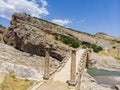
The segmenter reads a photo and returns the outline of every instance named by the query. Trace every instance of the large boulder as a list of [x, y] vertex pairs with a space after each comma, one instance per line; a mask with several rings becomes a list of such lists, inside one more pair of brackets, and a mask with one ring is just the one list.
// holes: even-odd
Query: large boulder
[[[13, 74], [18, 77], [25, 79], [36, 80], [41, 80], [43, 79], [44, 69], [44, 59], [46, 58], [36, 55], [31, 56], [29, 53], [23, 52], [20, 51], [8, 45], [4, 44], [1, 44], [0, 42], [0, 72], [6, 72], [12, 74]], [[60, 61], [59, 61], [54, 58], [50, 57], [50, 69], [49, 67], [50, 73], [53, 72], [60, 67], [61, 64]], [[1, 79], [1, 75], [0, 78]], [[1, 84], [1, 80], [0, 81]]]

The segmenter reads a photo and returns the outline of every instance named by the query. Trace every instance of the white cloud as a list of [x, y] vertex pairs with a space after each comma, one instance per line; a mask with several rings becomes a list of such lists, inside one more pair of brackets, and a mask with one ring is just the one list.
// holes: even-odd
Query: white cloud
[[68, 24], [72, 22], [66, 19], [62, 20], [58, 19], [53, 19], [52, 22], [63, 26]]
[[[31, 15], [32, 16], [40, 17], [41, 15], [45, 15], [49, 14], [49, 13], [46, 8], [47, 4], [48, 5], [46, 0], [28, 0], [30, 1], [26, 0], [0, 0], [0, 17], [4, 17], [5, 18], [10, 19], [13, 13], [17, 12], [22, 13], [26, 13]], [[41, 3], [42, 6], [40, 6]]]
[[43, 0], [40, 0], [43, 5], [43, 7], [47, 6], [48, 4], [47, 5], [47, 1]]

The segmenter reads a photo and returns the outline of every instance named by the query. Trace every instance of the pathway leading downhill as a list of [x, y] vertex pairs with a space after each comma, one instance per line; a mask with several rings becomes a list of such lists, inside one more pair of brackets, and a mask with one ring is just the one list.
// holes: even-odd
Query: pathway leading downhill
[[[54, 78], [53, 81], [58, 81], [66, 83], [67, 80], [70, 80], [70, 76], [71, 62], [71, 57], [66, 63], [65, 65], [60, 72], [57, 73]], [[85, 51], [84, 49], [79, 49], [76, 53], [76, 72], [77, 70], [78, 64], [82, 55]]]
[[[41, 84], [40, 85], [36, 85], [36, 87], [33, 87], [35, 88], [30, 90], [70, 90], [70, 89], [67, 84], [66, 81], [69, 80], [70, 80], [70, 72], [71, 62], [71, 58], [69, 58], [69, 59], [66, 63], [62, 68], [62, 69], [54, 74], [51, 80], [45, 81]], [[76, 69], [77, 71], [78, 64], [82, 55], [85, 51], [85, 49], [79, 49], [76, 53]]]

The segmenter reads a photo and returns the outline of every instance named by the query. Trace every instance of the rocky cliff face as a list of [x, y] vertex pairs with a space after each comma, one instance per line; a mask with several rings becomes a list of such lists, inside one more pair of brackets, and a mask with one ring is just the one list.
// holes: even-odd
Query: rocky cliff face
[[0, 43], [4, 41], [2, 41], [3, 39], [3, 33], [4, 33], [6, 28], [4, 26], [0, 25]]
[[[49, 34], [47, 33], [54, 35], [61, 35], [73, 37], [81, 43], [82, 42], [87, 42], [91, 44], [97, 44], [99, 46], [111, 48], [111, 45], [109, 41], [107, 40], [105, 40], [101, 38], [86, 34], [75, 31], [64, 27], [62, 27], [53, 23], [37, 18], [29, 16], [31, 15], [21, 14], [16, 13], [14, 14], [13, 14], [10, 27], [9, 29], [12, 29], [16, 34], [17, 37], [21, 39], [24, 38], [25, 41], [27, 42], [30, 38], [28, 37], [32, 37], [30, 43], [35, 43], [39, 45], [38, 43], [43, 43], [44, 45], [47, 41], [47, 43], [49, 42], [53, 42], [51, 41], [50, 40], [46, 38], [46, 34]], [[28, 38], [28, 40], [26, 41], [25, 38]], [[9, 42], [12, 40], [7, 41]], [[14, 36], [15, 36], [15, 35], [11, 35]], [[21, 46], [20, 44], [19, 46]], [[9, 30], [8, 31], [9, 33]], [[40, 38], [42, 39], [39, 39]], [[6, 43], [6, 40], [5, 41]]]
[[[44, 67], [44, 57], [42, 57], [35, 55], [32, 56], [28, 53], [22, 52], [18, 50], [17, 50], [14, 48], [5, 44], [0, 44], [0, 72], [8, 72], [13, 74], [18, 77], [23, 78], [35, 80], [41, 80], [43, 79]], [[60, 65], [60, 61], [57, 60], [51, 57], [50, 58], [50, 72], [52, 72], [57, 69]]]
[[108, 47], [106, 48], [111, 48], [112, 46], [109, 40], [105, 40], [101, 38], [90, 35], [89, 35], [75, 31], [71, 30], [72, 29], [65, 28], [55, 24], [38, 18], [32, 17], [30, 15], [14, 13], [12, 17], [10, 26], [7, 31], [7, 32], [4, 36], [4, 42], [15, 47], [16, 48], [22, 51], [23, 51], [33, 54], [31, 55], [36, 54], [42, 56], [46, 55], [45, 54], [45, 49], [46, 45], [49, 45], [51, 50], [50, 51], [50, 55], [53, 57], [59, 59], [57, 60], [62, 60], [64, 56], [67, 52], [67, 49], [60, 45], [55, 43], [55, 38], [51, 38], [47, 36], [51, 35], [56, 35], [56, 36], [60, 35], [72, 37], [79, 41], [80, 43], [85, 42], [87, 42], [91, 44], [97, 44], [98, 46], [102, 46], [103, 48]]
[[45, 56], [45, 47], [48, 46], [50, 47], [50, 56], [51, 56], [61, 61], [63, 59], [67, 52], [66, 51], [67, 49], [59, 45], [54, 43], [54, 40], [49, 38], [48, 35], [49, 33], [43, 30], [45, 27], [45, 25], [47, 25], [45, 21], [42, 21], [35, 18], [31, 17], [27, 15], [21, 14], [17, 14], [17, 13], [13, 15], [11, 22], [11, 24], [6, 33], [4, 36], [4, 41], [6, 44], [14, 46], [16, 49], [26, 52], [31, 53], [31, 55], [36, 54], [36, 55]]
[[4, 33], [5, 29], [6, 29], [4, 26], [0, 25], [0, 33]]
[[96, 53], [91, 53], [91, 56], [88, 62], [88, 67], [90, 68], [94, 68], [107, 70], [120, 71], [120, 65], [115, 58], [111, 56], [107, 56]]
[[120, 38], [113, 36], [111, 36], [101, 32], [98, 32], [98, 34], [97, 32], [95, 36], [102, 39], [107, 40], [111, 40], [120, 42]]

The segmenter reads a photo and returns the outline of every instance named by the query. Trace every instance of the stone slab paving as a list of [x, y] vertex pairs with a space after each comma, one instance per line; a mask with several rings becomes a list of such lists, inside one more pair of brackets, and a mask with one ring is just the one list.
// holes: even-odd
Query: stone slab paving
[[[41, 86], [40, 86], [35, 90], [71, 90], [66, 82], [68, 80], [70, 80], [70, 72], [71, 62], [71, 58], [69, 58], [69, 59], [60, 71], [57, 72], [53, 75], [55, 76], [51, 78], [53, 79], [44, 82]], [[79, 49], [76, 53], [76, 67], [77, 65], [76, 69], [76, 71], [81, 57], [82, 55], [85, 51], [85, 49]]]

